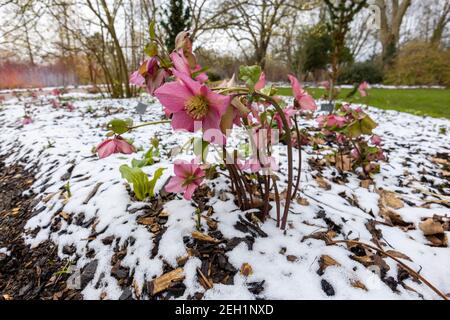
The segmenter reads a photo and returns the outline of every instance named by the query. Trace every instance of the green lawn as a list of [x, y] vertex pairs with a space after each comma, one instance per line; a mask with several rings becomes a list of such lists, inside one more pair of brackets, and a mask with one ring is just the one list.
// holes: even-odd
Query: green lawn
[[[362, 103], [379, 108], [406, 112], [418, 115], [425, 115], [434, 117], [450, 119], [450, 89], [443, 90], [439, 89], [370, 89], [368, 98], [360, 98], [358, 94], [353, 98], [353, 102], [358, 103]], [[324, 90], [320, 89], [308, 89], [306, 90], [317, 99], [323, 95]], [[279, 94], [286, 96], [292, 95], [291, 88], [279, 88]], [[342, 89], [340, 96], [345, 97], [350, 90], [348, 89]]]

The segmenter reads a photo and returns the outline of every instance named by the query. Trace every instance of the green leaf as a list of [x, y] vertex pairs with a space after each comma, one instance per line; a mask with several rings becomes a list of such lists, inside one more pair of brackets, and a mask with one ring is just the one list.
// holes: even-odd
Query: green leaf
[[160, 168], [156, 170], [152, 179], [149, 183], [149, 195], [152, 199], [155, 196], [154, 191], [155, 186], [157, 182], [162, 176], [165, 170], [165, 168]]
[[362, 133], [360, 122], [361, 121], [355, 121], [346, 128], [347, 135], [351, 138], [355, 138], [359, 137]]
[[156, 24], [155, 20], [152, 20], [150, 23], [149, 28], [149, 32], [151, 40], [155, 40], [156, 39], [155, 24]]
[[159, 148], [160, 143], [159, 139], [154, 137], [155, 138], [152, 138], [150, 142], [151, 142], [151, 144], [155, 149]]
[[194, 150], [194, 154], [197, 156], [201, 156], [201, 160], [205, 160], [207, 156], [209, 151], [209, 147], [210, 143], [206, 141], [205, 141], [201, 138], [195, 138], [193, 144]]
[[150, 183], [147, 175], [139, 168], [131, 168], [127, 165], [123, 165], [119, 168], [123, 178], [127, 180], [129, 183], [133, 185], [133, 190], [137, 199], [141, 201], [145, 200], [150, 191]]
[[258, 82], [261, 75], [262, 71], [260, 66], [255, 65], [253, 66], [240, 66], [240, 70], [239, 75], [240, 80], [244, 81], [250, 89], [254, 89], [255, 84]]
[[361, 130], [363, 134], [371, 135], [374, 129], [378, 126], [376, 122], [371, 119], [370, 116], [366, 115], [361, 121], [360, 119], [361, 125]]
[[267, 85], [266, 87], [261, 90], [261, 94], [262, 93], [268, 96], [275, 96], [277, 94], [278, 90], [279, 89], [277, 89], [271, 85]]
[[132, 120], [128, 119], [128, 120], [115, 119], [111, 121], [110, 121], [107, 126], [108, 130], [110, 130], [119, 135], [123, 134], [129, 131], [129, 127], [133, 126], [132, 125]]
[[150, 57], [154, 57], [154, 56], [158, 55], [158, 47], [156, 43], [154, 42], [150, 42], [152, 43], [147, 44], [144, 49], [144, 53], [148, 56]]

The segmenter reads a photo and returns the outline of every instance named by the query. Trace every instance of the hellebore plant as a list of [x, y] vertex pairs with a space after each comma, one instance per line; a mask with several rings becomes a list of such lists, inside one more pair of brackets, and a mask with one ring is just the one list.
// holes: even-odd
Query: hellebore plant
[[379, 136], [374, 134], [373, 131], [378, 125], [359, 107], [353, 108], [348, 104], [338, 105], [334, 113], [327, 115], [319, 116], [316, 120], [324, 136], [329, 138], [337, 144], [338, 148], [337, 153], [333, 155], [336, 166], [339, 170], [344, 171], [354, 170], [358, 167], [361, 167], [365, 176], [369, 176], [370, 174], [379, 172], [381, 166], [376, 162], [386, 160], [385, 156], [381, 147], [382, 140]]
[[194, 159], [191, 163], [184, 161], [180, 160], [175, 162], [174, 167], [175, 177], [172, 177], [166, 186], [166, 191], [174, 193], [183, 193], [186, 200], [191, 200], [194, 192], [201, 185], [203, 181], [205, 176], [205, 172], [200, 165], [196, 164]]
[[[208, 179], [218, 175], [210, 172], [222, 174], [228, 178], [237, 204], [242, 210], [259, 209], [259, 218], [263, 221], [269, 217], [270, 211], [275, 208], [277, 224], [283, 231], [286, 227], [291, 201], [296, 198], [300, 187], [301, 168], [297, 168], [297, 175], [294, 177], [294, 158], [293, 137], [301, 137], [298, 121], [298, 117], [313, 112], [317, 109], [315, 101], [302, 87], [296, 77], [289, 75], [294, 95], [294, 105], [288, 106], [276, 95], [278, 90], [266, 84], [265, 75], [259, 66], [241, 66], [239, 74], [239, 78], [246, 86], [236, 86], [234, 78], [215, 87], [209, 82], [204, 69], [198, 65], [196, 58], [192, 51], [192, 43], [189, 33], [183, 32], [177, 36], [175, 50], [169, 53], [155, 33], [153, 22], [150, 27], [151, 42], [144, 50], [148, 57], [137, 71], [131, 75], [130, 82], [158, 99], [163, 106], [167, 119], [159, 121], [134, 125], [131, 120], [115, 119], [108, 124], [109, 138], [97, 147], [98, 157], [103, 158], [115, 153], [131, 154], [136, 150], [121, 136], [132, 130], [151, 125], [168, 123], [174, 131], [201, 132], [203, 138], [192, 138], [188, 143], [193, 146], [196, 158], [189, 162], [177, 160], [174, 165], [174, 175], [165, 186], [166, 191], [172, 193], [182, 193], [187, 201], [195, 198], [195, 191]], [[154, 195], [153, 189], [157, 179], [161, 177], [163, 168], [157, 171], [151, 181], [141, 168], [149, 163], [145, 158], [141, 160], [133, 160], [133, 167], [121, 166], [122, 176], [132, 184], [138, 201]], [[337, 114], [333, 117], [321, 119], [322, 127], [330, 132], [335, 129], [340, 135], [343, 128], [351, 127], [351, 119], [345, 115]], [[227, 142], [232, 130], [238, 127], [243, 132], [248, 131], [247, 146], [243, 155], [239, 147], [228, 148]], [[286, 180], [277, 176], [278, 165], [273, 149], [280, 141], [284, 144], [287, 154]], [[206, 161], [210, 149], [215, 149], [220, 158], [218, 163], [212, 164]], [[357, 114], [355, 121], [369, 122]], [[301, 146], [296, 152], [301, 166]], [[349, 129], [350, 133], [355, 133], [355, 129]]]

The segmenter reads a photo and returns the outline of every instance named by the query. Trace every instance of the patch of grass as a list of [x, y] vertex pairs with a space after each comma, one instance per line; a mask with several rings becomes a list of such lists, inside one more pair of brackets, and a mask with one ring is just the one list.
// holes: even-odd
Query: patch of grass
[[[419, 115], [450, 119], [450, 89], [443, 90], [441, 89], [371, 89], [369, 92], [369, 97], [361, 98], [357, 95], [353, 98], [353, 102], [365, 104], [382, 109], [389, 110], [394, 110]], [[317, 99], [321, 97], [324, 93], [324, 89], [313, 89], [311, 88], [306, 90]], [[290, 88], [279, 88], [279, 94], [285, 96], [291, 96], [292, 92]], [[342, 89], [339, 97], [345, 97], [350, 91], [350, 89]]]

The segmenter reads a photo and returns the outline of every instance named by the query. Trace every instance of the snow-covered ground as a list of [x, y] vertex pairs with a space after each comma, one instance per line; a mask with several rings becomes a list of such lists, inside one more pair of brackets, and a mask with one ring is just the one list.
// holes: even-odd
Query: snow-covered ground
[[[248, 277], [237, 271], [231, 284], [216, 284], [208, 291], [198, 281], [197, 270], [202, 264], [200, 258], [192, 255], [183, 266], [185, 291], [180, 298], [185, 299], [199, 292], [207, 299], [437, 299], [438, 295], [425, 285], [409, 277], [393, 289], [385, 279], [399, 280], [398, 265], [394, 260], [384, 257], [385, 282], [381, 280], [376, 268], [364, 266], [344, 244], [330, 246], [310, 235], [334, 229], [337, 233], [333, 240], [355, 239], [374, 246], [373, 235], [365, 224], [372, 220], [381, 222], [375, 226], [382, 233], [380, 241], [384, 250], [403, 254], [411, 258], [401, 260], [446, 294], [450, 292], [450, 248], [431, 247], [418, 225], [422, 220], [435, 215], [450, 216], [450, 209], [438, 203], [444, 198], [431, 194], [450, 194], [449, 183], [441, 174], [442, 166], [432, 161], [437, 153], [450, 153], [450, 134], [443, 134], [442, 128], [450, 129], [450, 121], [370, 108], [368, 113], [381, 124], [375, 131], [382, 137], [390, 159], [375, 178], [375, 186], [361, 187], [357, 175], [349, 175], [347, 184], [340, 184], [335, 178], [335, 169], [325, 167], [323, 174], [331, 189], [321, 187], [314, 178], [318, 168], [311, 168], [308, 160], [319, 156], [309, 149], [305, 150], [302, 180], [302, 196], [307, 202], [293, 203], [286, 233], [277, 229], [273, 218], [260, 226], [268, 237], [255, 237], [252, 248], [244, 241], [226, 253], [229, 262], [237, 270], [248, 263], [253, 271]], [[159, 191], [172, 172], [168, 155], [172, 148], [183, 145], [189, 137], [183, 133], [174, 133], [168, 125], [151, 126], [125, 136], [134, 140], [134, 145], [143, 149], [136, 155], [116, 155], [100, 161], [91, 151], [105, 137], [104, 124], [114, 118], [132, 118], [135, 122], [159, 120], [163, 115], [160, 104], [153, 102], [144, 117], [135, 113], [136, 100], [87, 100], [74, 101], [75, 112], [53, 109], [49, 103], [30, 103], [34, 122], [26, 126], [21, 125], [24, 101], [12, 99], [0, 106], [0, 155], [7, 155], [7, 163], [19, 162], [35, 170], [37, 179], [31, 190], [39, 199], [34, 215], [28, 222], [26, 240], [33, 247], [49, 238], [57, 244], [60, 257], [77, 261], [73, 270], [80, 269], [97, 260], [94, 277], [82, 291], [86, 299], [118, 299], [123, 293], [123, 288], [111, 273], [117, 252], [113, 246], [122, 250], [120, 265], [132, 279], [133, 297], [147, 298], [141, 291], [148, 281], [167, 272], [167, 266], [177, 268], [180, 259], [188, 254], [185, 241], [196, 229], [195, 209], [190, 202], [179, 197], [164, 204], [164, 214], [169, 218], [155, 255], [155, 235], [139, 218], [148, 212], [150, 204], [133, 201], [119, 171], [120, 166], [140, 157], [150, 146], [150, 138], [160, 138], [163, 151], [160, 162], [144, 169], [150, 175], [159, 167], [168, 168], [155, 188]], [[214, 192], [208, 203], [213, 209], [211, 216], [225, 239], [243, 238], [249, 235], [233, 227], [244, 214], [237, 207], [223, 177], [208, 184]], [[403, 220], [412, 224], [409, 228], [390, 225], [380, 213], [380, 193], [374, 188], [393, 191], [404, 206], [395, 210]], [[254, 283], [262, 283], [263, 290], [256, 294], [249, 292], [249, 286]], [[69, 182], [72, 197], [62, 197], [64, 186]], [[318, 272], [325, 256], [335, 262], [326, 264], [323, 272]], [[206, 234], [209, 227], [204, 218], [201, 225]], [[334, 295], [325, 294], [330, 285]], [[75, 248], [68, 253], [67, 247]]]

